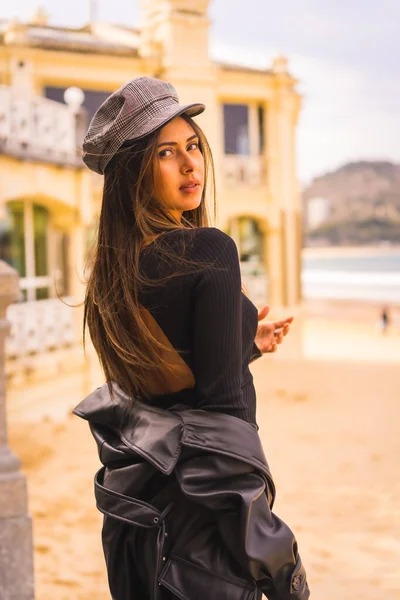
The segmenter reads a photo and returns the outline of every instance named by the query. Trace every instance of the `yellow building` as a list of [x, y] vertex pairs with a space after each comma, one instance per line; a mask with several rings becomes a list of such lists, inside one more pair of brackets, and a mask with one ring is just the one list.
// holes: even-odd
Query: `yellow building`
[[140, 29], [94, 22], [78, 30], [49, 26], [46, 14], [39, 10], [30, 22], [2, 21], [0, 28], [0, 256], [17, 269], [21, 277], [21, 301], [10, 307], [9, 316], [14, 326], [8, 348], [8, 358], [36, 363], [32, 357], [45, 355], [48, 351], [78, 343], [81, 311], [69, 309], [58, 300], [57, 293], [76, 302], [82, 299], [85, 255], [99, 208], [102, 178], [85, 169], [78, 152], [87, 123], [103, 100], [124, 82], [141, 74], [169, 80], [177, 88], [181, 102], [203, 102], [208, 108], [198, 119], [210, 142], [216, 165], [218, 214], [217, 225], [236, 240], [241, 260], [243, 280], [253, 301], [259, 306], [267, 302], [275, 307], [296, 306], [300, 300], [300, 263], [301, 229], [300, 204], [295, 161], [295, 134], [300, 102], [295, 79], [287, 72], [287, 59], [278, 57], [267, 71], [217, 63], [210, 58], [208, 0], [141, 0]]

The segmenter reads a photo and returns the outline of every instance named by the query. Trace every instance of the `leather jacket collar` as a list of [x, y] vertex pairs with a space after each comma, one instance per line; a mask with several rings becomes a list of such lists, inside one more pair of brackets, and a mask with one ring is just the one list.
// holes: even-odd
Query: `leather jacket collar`
[[[113, 382], [113, 398], [111, 398], [107, 383], [98, 388], [78, 404], [72, 413], [92, 423], [116, 429], [127, 448], [140, 455], [165, 475], [171, 474], [180, 457], [183, 446], [202, 450], [206, 449], [213, 453], [239, 459], [253, 466], [266, 477], [274, 500], [275, 490], [271, 474], [256, 428], [247, 422], [230, 415], [194, 409], [187, 409], [181, 405], [167, 410], [155, 408], [138, 401], [130, 404], [129, 397]], [[102, 463], [106, 463], [103, 452]]]

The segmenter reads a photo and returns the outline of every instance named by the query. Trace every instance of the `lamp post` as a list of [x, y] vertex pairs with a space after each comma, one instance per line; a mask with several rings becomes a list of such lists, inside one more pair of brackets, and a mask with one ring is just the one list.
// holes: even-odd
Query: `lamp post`
[[33, 559], [32, 526], [28, 510], [26, 482], [25, 476], [19, 471], [20, 461], [11, 451], [8, 445], [7, 430], [6, 404], [5, 353], [5, 340], [11, 324], [6, 320], [6, 311], [9, 305], [16, 300], [19, 294], [19, 278], [17, 272], [6, 263], [0, 260], [0, 591], [1, 600], [34, 600]]
[[74, 113], [78, 113], [84, 101], [85, 95], [82, 89], [74, 86], [67, 88], [64, 92], [64, 101]]
[[84, 136], [86, 128], [86, 111], [83, 106], [85, 95], [82, 89], [78, 87], [73, 86], [66, 89], [64, 93], [64, 100], [68, 107], [71, 113], [74, 126], [74, 145], [76, 150], [81, 146]]

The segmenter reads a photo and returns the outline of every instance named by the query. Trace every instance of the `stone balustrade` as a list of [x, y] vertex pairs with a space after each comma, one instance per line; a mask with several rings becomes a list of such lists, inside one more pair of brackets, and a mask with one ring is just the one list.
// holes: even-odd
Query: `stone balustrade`
[[76, 337], [74, 331], [73, 308], [65, 304], [73, 305], [77, 303], [73, 298], [65, 297], [62, 302], [58, 298], [11, 304], [7, 311], [7, 318], [11, 325], [10, 334], [6, 341], [6, 358], [11, 359], [18, 359], [35, 354], [43, 353], [52, 350], [70, 346], [76, 342]]
[[26, 96], [16, 87], [0, 85], [0, 152], [17, 158], [42, 161], [69, 166], [81, 167], [83, 165], [80, 155], [80, 150], [86, 123], [85, 112], [81, 109], [77, 112], [67, 105], [39, 96]]
[[223, 167], [223, 179], [226, 187], [232, 187], [245, 186], [252, 187], [267, 186], [266, 158], [259, 156], [229, 155], [224, 155], [222, 163]]
[[247, 291], [248, 296], [255, 305], [260, 308], [268, 302], [268, 276], [262, 264], [258, 261], [251, 260], [246, 262], [241, 262], [241, 275], [242, 281]]

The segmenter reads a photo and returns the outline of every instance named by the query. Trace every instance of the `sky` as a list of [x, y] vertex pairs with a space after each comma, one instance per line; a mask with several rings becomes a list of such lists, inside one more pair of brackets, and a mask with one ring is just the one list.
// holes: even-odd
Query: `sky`
[[[211, 32], [211, 53], [214, 58], [250, 66], [268, 68], [274, 55], [283, 54], [288, 57], [290, 73], [299, 80], [298, 89], [304, 98], [297, 133], [297, 169], [301, 183], [306, 184], [315, 177], [353, 160], [391, 160], [400, 163], [400, 37], [398, 33], [400, 20], [400, 0], [281, 0], [273, 2], [261, 0], [210, 0]], [[14, 0], [0, 8], [0, 18], [17, 17], [24, 21], [31, 17], [40, 2], [49, 15], [51, 24], [80, 27], [89, 20], [91, 0]], [[139, 0], [92, 0], [98, 20], [137, 26], [139, 18]]]

